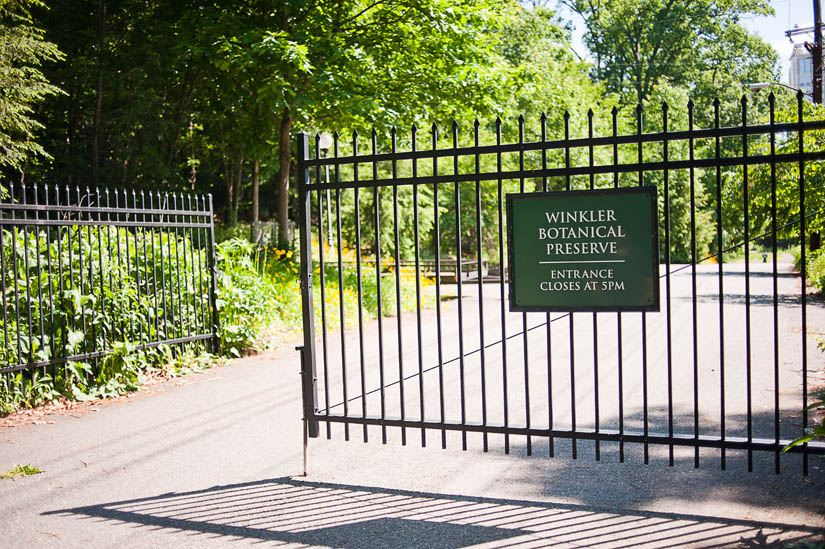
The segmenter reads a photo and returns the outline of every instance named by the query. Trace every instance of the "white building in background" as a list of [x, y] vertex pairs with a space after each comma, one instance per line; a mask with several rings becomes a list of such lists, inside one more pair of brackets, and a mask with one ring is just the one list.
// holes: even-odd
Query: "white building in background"
[[[790, 58], [789, 81], [790, 86], [794, 88], [800, 89], [807, 94], [811, 94], [813, 90], [813, 69], [812, 56], [802, 43], [796, 43]], [[825, 82], [825, 67], [823, 67], [823, 82]], [[811, 95], [806, 95], [807, 100], [812, 100]]]

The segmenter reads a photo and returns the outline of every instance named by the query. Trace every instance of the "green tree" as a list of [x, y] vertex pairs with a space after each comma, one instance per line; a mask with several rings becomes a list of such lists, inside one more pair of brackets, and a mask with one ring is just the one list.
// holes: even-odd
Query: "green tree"
[[0, 152], [0, 167], [23, 172], [27, 162], [37, 156], [48, 157], [47, 153], [37, 141], [37, 135], [44, 125], [34, 117], [34, 110], [46, 97], [59, 94], [61, 90], [49, 82], [41, 70], [43, 63], [62, 59], [62, 54], [56, 45], [44, 39], [44, 31], [35, 25], [31, 16], [32, 9], [46, 7], [38, 0], [0, 0]]
[[249, 9], [216, 9], [213, 23], [217, 37], [217, 68], [247, 92], [240, 100], [235, 115], [242, 119], [260, 119], [254, 113], [260, 101], [262, 117], [273, 113], [276, 126], [274, 139], [278, 144], [278, 218], [281, 242], [287, 238], [292, 129], [317, 128], [323, 125], [342, 127], [405, 125], [412, 122], [414, 113], [432, 116], [449, 115], [470, 108], [487, 113], [501, 93], [494, 84], [499, 63], [482, 30], [497, 25], [507, 4], [494, 0], [466, 0], [461, 2], [405, 0], [365, 2], [350, 0], [318, 5], [295, 0], [275, 3], [251, 3]]
[[[584, 40], [596, 60], [594, 77], [634, 103], [639, 103], [648, 97], [661, 78], [668, 78], [673, 84], [692, 86], [700, 74], [720, 75], [726, 73], [749, 79], [755, 74], [763, 75], [765, 65], [772, 69], [775, 56], [766, 45], [739, 25], [740, 18], [747, 15], [764, 15], [774, 13], [766, 0], [612, 0], [563, 0], [568, 7], [583, 18], [586, 29]], [[736, 55], [736, 63], [726, 63], [732, 55]]]

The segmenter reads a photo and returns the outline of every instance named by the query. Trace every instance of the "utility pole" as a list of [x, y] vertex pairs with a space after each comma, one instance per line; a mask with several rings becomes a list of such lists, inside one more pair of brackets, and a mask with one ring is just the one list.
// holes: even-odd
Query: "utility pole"
[[822, 18], [821, 15], [821, 0], [813, 0], [814, 26], [814, 43], [810, 49], [812, 57], [813, 81], [813, 103], [818, 104], [822, 104], [823, 92], [823, 82], [822, 78], [823, 64]]
[[[813, 103], [822, 105], [823, 95], [823, 52], [822, 29], [821, 0], [813, 0], [814, 24], [814, 43], [811, 51], [812, 57], [813, 81]], [[821, 243], [820, 232], [812, 232], [810, 236], [810, 247], [811, 251], [819, 250]]]

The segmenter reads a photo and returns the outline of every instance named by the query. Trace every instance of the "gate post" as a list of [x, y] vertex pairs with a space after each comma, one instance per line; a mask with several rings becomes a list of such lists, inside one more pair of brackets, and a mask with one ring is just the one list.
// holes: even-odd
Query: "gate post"
[[315, 438], [319, 436], [318, 421], [313, 418], [317, 410], [317, 391], [314, 322], [311, 244], [311, 194], [307, 187], [309, 180], [309, 171], [305, 164], [309, 157], [308, 136], [304, 130], [297, 134], [297, 173], [300, 233], [300, 256], [301, 272], [300, 279], [301, 289], [304, 344], [302, 351], [301, 369], [304, 419], [309, 437]]
[[208, 255], [211, 288], [210, 289], [211, 326], [212, 336], [212, 352], [217, 355], [220, 351], [220, 321], [217, 309], [217, 274], [218, 270], [216, 252], [216, 244], [214, 228], [214, 219], [213, 198], [211, 193], [208, 193], [209, 234], [210, 244]]

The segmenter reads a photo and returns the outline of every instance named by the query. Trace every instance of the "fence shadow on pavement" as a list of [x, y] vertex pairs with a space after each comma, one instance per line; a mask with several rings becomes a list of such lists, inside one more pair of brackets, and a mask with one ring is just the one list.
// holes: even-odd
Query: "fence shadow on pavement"
[[127, 526], [142, 525], [158, 531], [299, 544], [341, 547], [462, 547], [479, 545], [486, 547], [565, 546], [610, 547], [777, 547], [825, 539], [825, 530], [785, 524], [626, 509], [441, 494], [316, 482], [286, 477], [259, 481], [219, 486], [183, 493], [167, 493], [151, 497], [50, 511], [45, 515], [74, 516], [119, 522]]

